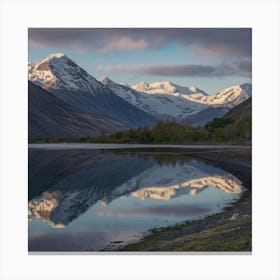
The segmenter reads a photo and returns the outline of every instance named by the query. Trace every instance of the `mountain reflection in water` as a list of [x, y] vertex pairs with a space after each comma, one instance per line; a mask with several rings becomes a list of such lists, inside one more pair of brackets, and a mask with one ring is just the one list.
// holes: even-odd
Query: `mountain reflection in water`
[[[141, 154], [136, 152], [131, 154], [124, 154], [108, 150], [35, 150], [29, 149], [29, 198], [28, 207], [29, 229], [29, 250], [41, 251], [94, 250], [99, 250], [111, 243], [113, 237], [122, 236], [124, 242], [128, 240], [127, 234], [138, 234], [156, 227], [165, 226], [186, 220], [208, 215], [219, 211], [226, 205], [238, 197], [242, 190], [240, 181], [232, 175], [221, 169], [212, 166], [206, 163], [184, 155], [150, 154]], [[66, 238], [70, 235], [75, 241], [75, 246], [68, 245], [64, 247], [56, 243], [62, 238]], [[82, 237], [81, 229], [91, 241], [78, 243], [78, 235]], [[99, 236], [99, 242], [92, 238], [95, 234]], [[50, 241], [43, 244], [44, 240]]]

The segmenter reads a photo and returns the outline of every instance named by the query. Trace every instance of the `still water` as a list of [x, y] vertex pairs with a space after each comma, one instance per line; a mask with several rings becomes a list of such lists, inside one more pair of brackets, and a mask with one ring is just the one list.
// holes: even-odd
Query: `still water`
[[159, 153], [138, 151], [114, 150], [105, 149], [101, 150], [85, 149], [62, 150], [42, 149], [29, 149], [29, 189], [28, 193], [29, 245], [29, 251], [92, 251], [116, 249], [120, 245], [139, 239], [143, 234], [151, 229], [173, 225], [184, 221], [198, 219], [220, 211], [227, 205], [238, 199], [242, 191], [242, 184], [237, 178], [223, 170], [197, 159], [190, 155], [167, 153], [164, 149]]

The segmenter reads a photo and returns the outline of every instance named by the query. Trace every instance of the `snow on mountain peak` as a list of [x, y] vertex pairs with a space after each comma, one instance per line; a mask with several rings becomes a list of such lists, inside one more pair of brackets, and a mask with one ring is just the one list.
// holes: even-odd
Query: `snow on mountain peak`
[[60, 90], [82, 91], [96, 94], [96, 87], [103, 87], [96, 79], [91, 76], [83, 69], [65, 55], [61, 53], [56, 53], [48, 56], [40, 62], [32, 64], [29, 64], [29, 80], [41, 86], [45, 89]]
[[152, 94], [155, 93], [174, 93], [176, 90], [174, 86], [169, 81], [155, 82], [149, 84], [149, 83], [142, 81], [137, 84], [131, 87], [131, 88], [136, 90], [139, 91]]
[[168, 81], [160, 81], [158, 82], [154, 82], [149, 84], [145, 82], [141, 82], [131, 87], [131, 88], [141, 92], [144, 92], [150, 94], [172, 94], [176, 96], [183, 94], [184, 95], [194, 94], [207, 95], [205, 92], [193, 86], [189, 87], [180, 86], [176, 84], [172, 83]]
[[173, 84], [168, 81], [163, 81], [161, 82], [155, 82], [151, 83], [149, 87], [149, 91], [152, 93], [174, 93], [176, 92], [176, 88]]
[[61, 53], [53, 53], [55, 54], [51, 54], [46, 57], [41, 61], [35, 64], [39, 65], [44, 63], [48, 63], [52, 60], [63, 59], [63, 57], [66, 61], [68, 59], [69, 61], [69, 58], [65, 55]]
[[51, 54], [44, 59], [43, 61], [52, 60], [50, 59], [56, 58], [60, 58], [66, 55], [62, 53], [53, 53], [55, 54]]
[[105, 85], [109, 84], [110, 83], [114, 83], [111, 79], [106, 76], [100, 76], [102, 77], [98, 78], [98, 81]]
[[128, 84], [124, 82], [121, 82], [120, 85], [130, 88], [131, 86]]
[[131, 87], [131, 88], [136, 90], [139, 91], [146, 92], [149, 87], [149, 84], [146, 82], [142, 81], [137, 84]]
[[226, 88], [211, 96], [199, 96], [195, 94], [195, 95], [192, 94], [188, 96], [186, 96], [187, 99], [193, 101], [203, 104], [205, 104], [213, 106], [222, 106], [230, 108], [232, 108], [241, 103], [247, 99], [248, 99], [251, 94], [251, 84], [247, 83], [242, 85], [237, 85]]
[[126, 83], [122, 82], [121, 83], [117, 83], [113, 81], [109, 78], [106, 76], [102, 76], [98, 78], [98, 81], [102, 83], [104, 85], [109, 87], [112, 86], [110, 87], [115, 86], [122, 86], [128, 88], [130, 88], [130, 85]]
[[198, 89], [194, 86], [190, 86], [189, 88], [191, 91], [196, 92]]

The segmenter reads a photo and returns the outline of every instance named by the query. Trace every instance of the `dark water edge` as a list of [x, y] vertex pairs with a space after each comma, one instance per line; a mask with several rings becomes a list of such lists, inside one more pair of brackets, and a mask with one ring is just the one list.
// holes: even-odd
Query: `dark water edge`
[[[165, 228], [155, 229], [149, 232], [138, 242], [114, 249], [125, 252], [191, 252], [252, 252], [252, 173], [251, 166], [252, 158], [251, 149], [244, 151], [236, 151], [234, 152], [222, 151], [214, 153], [200, 153], [195, 156], [209, 162], [214, 166], [221, 167], [226, 171], [237, 177], [242, 183], [245, 189], [239, 200], [227, 207], [220, 213], [212, 215], [197, 221], [183, 223]], [[115, 250], [110, 248], [109, 250]]]

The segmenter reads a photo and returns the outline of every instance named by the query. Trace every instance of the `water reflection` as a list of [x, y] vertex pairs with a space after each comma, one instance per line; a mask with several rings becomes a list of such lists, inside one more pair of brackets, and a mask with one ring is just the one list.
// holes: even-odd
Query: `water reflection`
[[223, 170], [192, 158], [181, 155], [136, 153], [130, 154], [122, 154], [115, 151], [80, 150], [29, 150], [29, 198], [28, 207], [29, 229], [29, 250], [42, 251], [99, 250], [107, 246], [117, 238], [126, 241], [152, 228], [172, 224], [189, 219], [193, 219], [219, 211], [225, 205], [238, 197], [242, 190], [240, 181], [236, 178]]

